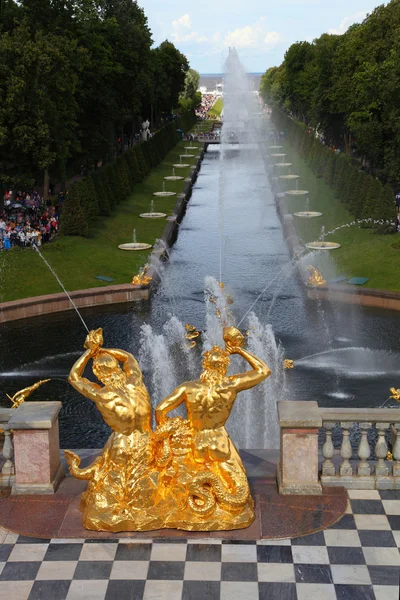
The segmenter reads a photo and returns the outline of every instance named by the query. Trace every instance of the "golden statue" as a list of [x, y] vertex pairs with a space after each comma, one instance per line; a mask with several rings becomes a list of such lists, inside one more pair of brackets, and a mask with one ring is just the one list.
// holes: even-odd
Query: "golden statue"
[[327, 286], [327, 282], [324, 278], [319, 270], [315, 267], [311, 265], [306, 266], [306, 270], [311, 272], [311, 274], [307, 281], [307, 286], [311, 287]]
[[284, 359], [283, 364], [284, 369], [289, 370], [294, 368], [294, 361], [289, 359]]
[[189, 348], [193, 348], [198, 344], [195, 340], [199, 338], [201, 332], [197, 331], [196, 327], [188, 323], [184, 326], [187, 332], [184, 337], [188, 340], [189, 340], [188, 345]]
[[[254, 521], [254, 508], [244, 467], [239, 455], [226, 430], [225, 425], [238, 393], [258, 385], [271, 374], [266, 364], [243, 348], [244, 338], [238, 329], [230, 327], [224, 329], [225, 349], [217, 346], [205, 353], [202, 372], [198, 380], [184, 383], [160, 403], [156, 410], [157, 429], [152, 433], [150, 425], [151, 410], [149, 398], [138, 364], [131, 354], [118, 350], [102, 350], [102, 330], [90, 332], [84, 345], [89, 349], [75, 364], [71, 371], [70, 381], [77, 390], [95, 402], [105, 420], [114, 431], [99, 458], [87, 469], [79, 469], [80, 457], [69, 451], [65, 451], [71, 473], [78, 478], [90, 480], [87, 490], [82, 496], [81, 505], [84, 526], [89, 529], [113, 531], [140, 531], [164, 528], [174, 528], [197, 531], [226, 530], [248, 527]], [[236, 354], [247, 360], [253, 370], [240, 374], [229, 376], [228, 370], [231, 354]], [[82, 374], [89, 360], [93, 360], [93, 372], [102, 383], [102, 387], [83, 378]], [[187, 419], [167, 417], [168, 413], [184, 403], [187, 408]], [[120, 369], [119, 362], [124, 363], [124, 370]]]
[[389, 389], [392, 395], [389, 397], [392, 399], [398, 400], [396, 401], [400, 402], [400, 389], [397, 389], [393, 387]]
[[149, 285], [152, 280], [151, 276], [147, 275], [147, 270], [149, 269], [149, 265], [147, 263], [140, 271], [138, 274], [133, 277], [131, 284], [134, 285]]
[[11, 397], [10, 395], [6, 394], [9, 399], [12, 403], [12, 408], [17, 408], [36, 390], [43, 384], [51, 380], [46, 378], [45, 380], [41, 380], [32, 385], [21, 390], [17, 392]]
[[[88, 349], [76, 362], [71, 370], [69, 381], [76, 390], [95, 403], [103, 418], [113, 431], [101, 455], [87, 468], [79, 469], [80, 459], [74, 452], [65, 451], [71, 474], [80, 479], [89, 479], [87, 491], [82, 496], [81, 505], [84, 526], [89, 529], [114, 531], [133, 530], [140, 529], [141, 520], [141, 505], [146, 503], [145, 495], [150, 495], [147, 490], [141, 488], [140, 476], [151, 456], [150, 440], [151, 428], [151, 407], [149, 394], [143, 382], [141, 370], [135, 358], [129, 353], [120, 350], [102, 349], [103, 341], [102, 329], [89, 332], [84, 345]], [[83, 377], [83, 373], [90, 360], [92, 360], [92, 370], [102, 386]]]

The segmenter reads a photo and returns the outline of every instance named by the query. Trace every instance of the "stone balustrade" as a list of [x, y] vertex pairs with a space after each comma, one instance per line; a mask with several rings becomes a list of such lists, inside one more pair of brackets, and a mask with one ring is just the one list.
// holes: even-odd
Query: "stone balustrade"
[[15, 483], [14, 449], [13, 444], [13, 435], [9, 425], [9, 421], [13, 413], [13, 409], [0, 408], [0, 430], [2, 430], [4, 435], [3, 446], [0, 452], [0, 489], [10, 487]]
[[[278, 409], [281, 437], [280, 461], [277, 474], [280, 494], [320, 494], [323, 486], [338, 486], [350, 489], [400, 489], [400, 409], [382, 409], [322, 408], [315, 402], [279, 402]], [[389, 439], [393, 460], [388, 460]], [[321, 430], [324, 438], [323, 444], [319, 446], [319, 441]], [[340, 447], [334, 447], [333, 432], [338, 443]]]
[[[322, 447], [322, 461], [320, 480], [323, 485], [346, 487], [348, 489], [400, 489], [400, 409], [332, 409], [321, 408], [320, 412], [325, 433], [325, 441]], [[342, 433], [340, 448], [334, 448], [332, 440], [332, 431], [339, 427]], [[359, 428], [357, 448], [355, 452], [350, 440], [351, 432]], [[392, 461], [387, 459], [389, 448], [387, 438], [391, 438]], [[374, 437], [373, 443], [368, 439]], [[355, 454], [357, 459], [351, 460]]]

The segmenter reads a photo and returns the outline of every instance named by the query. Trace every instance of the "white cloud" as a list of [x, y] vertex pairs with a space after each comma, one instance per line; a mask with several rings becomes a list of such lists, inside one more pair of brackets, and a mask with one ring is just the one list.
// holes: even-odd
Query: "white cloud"
[[278, 44], [282, 39], [281, 35], [275, 31], [267, 31], [265, 23], [265, 18], [261, 17], [255, 24], [246, 26], [242, 28], [238, 28], [228, 33], [224, 40], [224, 45], [236, 47], [237, 49], [244, 48], [255, 48], [262, 49], [269, 48]]
[[367, 11], [362, 11], [349, 16], [344, 18], [341, 22], [338, 28], [333, 28], [328, 30], [328, 33], [334, 35], [340, 35], [344, 34], [351, 25], [355, 23], [359, 23], [364, 20], [367, 15]]
[[191, 28], [191, 21], [190, 17], [187, 13], [186, 15], [184, 15], [178, 19], [174, 20], [172, 23], [173, 28], [176, 29], [187, 28]]
[[181, 17], [177, 19], [172, 22], [172, 30], [171, 37], [173, 42], [178, 43], [185, 43], [191, 42], [200, 43], [207, 42], [208, 38], [205, 36], [203, 36], [194, 31], [189, 31], [192, 27], [191, 20], [189, 14], [186, 14]]

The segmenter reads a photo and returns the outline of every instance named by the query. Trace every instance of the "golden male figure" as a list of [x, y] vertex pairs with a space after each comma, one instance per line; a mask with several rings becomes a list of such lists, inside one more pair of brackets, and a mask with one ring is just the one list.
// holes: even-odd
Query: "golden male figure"
[[[113, 431], [101, 455], [87, 468], [79, 469], [80, 460], [77, 455], [69, 451], [65, 452], [70, 468], [71, 474], [80, 479], [90, 480], [87, 490], [82, 496], [81, 509], [84, 514], [83, 520], [84, 526], [90, 529], [105, 529], [109, 531], [135, 530], [140, 528], [142, 521], [140, 509], [151, 503], [151, 491], [145, 475], [150, 456], [151, 406], [148, 392], [144, 384], [138, 363], [131, 354], [122, 350], [102, 348], [103, 340], [102, 329], [89, 332], [84, 345], [87, 350], [76, 362], [70, 372], [69, 381], [76, 390], [95, 403], [103, 418]], [[90, 381], [82, 375], [91, 359], [93, 372], [102, 385]]]
[[[263, 382], [270, 374], [270, 370], [264, 362], [243, 348], [244, 338], [237, 328], [230, 327], [224, 329], [225, 349], [216, 346], [206, 353], [203, 363], [203, 370], [199, 380], [183, 383], [169, 396], [162, 401], [156, 410], [156, 420], [160, 427], [166, 427], [168, 423], [167, 414], [184, 402], [187, 410], [187, 417], [192, 436], [192, 468], [191, 477], [186, 479], [188, 490], [188, 511], [185, 515], [188, 527], [183, 528], [203, 530], [240, 528], [249, 526], [254, 518], [253, 503], [242, 461], [225, 428], [226, 423], [238, 393], [251, 388]], [[247, 360], [253, 370], [241, 374], [227, 376], [231, 354], [236, 354]], [[184, 478], [177, 473], [176, 480], [181, 483]]]

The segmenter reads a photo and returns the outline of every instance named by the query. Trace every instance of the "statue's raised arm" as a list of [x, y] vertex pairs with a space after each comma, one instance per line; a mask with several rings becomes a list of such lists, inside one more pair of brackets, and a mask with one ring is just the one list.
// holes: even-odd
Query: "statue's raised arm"
[[244, 338], [240, 331], [234, 327], [226, 327], [224, 330], [224, 340], [226, 344], [226, 349], [229, 354], [236, 354], [242, 356], [251, 366], [253, 370], [241, 374], [237, 374], [229, 377], [229, 384], [238, 392], [250, 389], [263, 382], [271, 373], [271, 371], [264, 361], [243, 348], [244, 342]]

